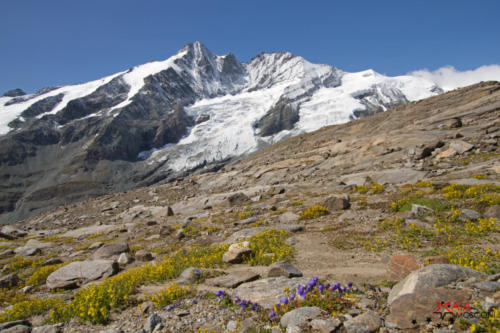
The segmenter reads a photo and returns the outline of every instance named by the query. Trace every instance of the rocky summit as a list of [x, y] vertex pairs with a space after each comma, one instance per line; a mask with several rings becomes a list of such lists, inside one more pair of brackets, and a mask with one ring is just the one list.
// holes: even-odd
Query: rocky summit
[[[287, 138], [258, 151], [237, 162], [162, 184], [149, 185], [65, 204], [1, 228], [0, 327], [1, 332], [456, 332], [498, 332], [500, 295], [500, 150], [500, 82], [486, 82], [400, 105], [384, 112]], [[196, 46], [188, 46], [174, 62], [178, 66], [196, 63], [221, 82], [220, 90], [199, 84], [196, 91], [189, 85], [164, 86], [180, 72], [170, 70], [147, 78], [149, 90], [132, 96], [119, 74], [90, 96], [85, 96], [46, 118], [25, 117], [7, 137], [16, 139], [8, 142], [27, 154], [7, 157], [5, 161], [23, 161], [1, 169], [8, 198], [1, 202], [14, 202], [25, 194], [14, 187], [27, 188], [36, 182], [50, 183], [57, 170], [45, 176], [39, 166], [49, 166], [56, 153], [49, 148], [70, 137], [66, 147], [76, 155], [62, 155], [61, 166], [83, 193], [95, 189], [76, 175], [85, 175], [84, 168], [96, 173], [96, 185], [100, 176], [124, 178], [120, 171], [128, 167], [116, 157], [133, 159], [139, 151], [150, 149], [156, 137], [159, 146], [185, 135], [185, 131], [172, 132], [167, 122], [161, 135], [148, 121], [144, 120], [143, 133], [132, 127], [126, 136], [117, 123], [157, 117], [144, 111], [151, 95], [165, 102], [178, 93], [191, 93], [193, 103], [200, 96], [218, 98], [247, 86], [247, 94], [259, 88], [239, 80], [249, 68], [227, 55], [217, 68], [208, 58], [197, 58]], [[280, 126], [259, 125], [263, 134], [290, 127], [296, 117], [283, 97], [262, 121], [282, 119]], [[31, 200], [42, 201], [57, 194], [61, 198], [81, 198], [73, 186], [59, 185], [31, 192]], [[131, 111], [105, 120], [89, 116], [92, 104], [113, 106], [118, 102]], [[190, 129], [196, 123], [180, 105], [172, 110], [176, 122]], [[67, 97], [52, 89], [54, 97], [30, 109], [34, 114]], [[272, 86], [275, 77], [269, 72], [256, 81], [261, 86]], [[338, 76], [324, 72], [322, 85], [336, 85]], [[7, 97], [22, 100], [35, 97], [12, 91]], [[91, 132], [97, 142], [85, 146], [77, 138], [87, 138]], [[151, 168], [135, 177], [160, 175]], [[38, 121], [56, 124], [49, 133]], [[268, 62], [270, 55], [261, 55], [251, 62]], [[144, 146], [132, 145], [134, 135], [143, 139]], [[162, 86], [173, 94], [166, 96], [153, 89]], [[32, 175], [22, 181], [19, 175], [29, 169]], [[205, 124], [210, 115], [199, 118], [199, 124]], [[187, 73], [182, 82], [191, 82]]]
[[217, 56], [200, 42], [188, 44], [169, 59], [143, 64], [98, 80], [75, 85], [46, 88], [28, 95], [19, 89], [10, 90], [0, 97], [0, 223], [14, 222], [64, 204], [109, 193], [168, 182], [191, 174], [213, 171], [284, 138], [385, 111], [392, 107], [441, 93], [443, 89], [420, 77], [408, 76], [388, 77], [369, 70], [357, 73], [347, 73], [335, 67], [313, 64], [298, 56], [285, 52], [259, 54], [247, 63], [240, 62], [231, 54]]

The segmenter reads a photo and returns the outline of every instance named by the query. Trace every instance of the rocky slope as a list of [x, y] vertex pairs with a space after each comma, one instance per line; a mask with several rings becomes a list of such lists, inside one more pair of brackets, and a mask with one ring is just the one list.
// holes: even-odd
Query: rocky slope
[[[235, 164], [167, 184], [156, 185], [69, 204], [2, 229], [1, 286], [8, 289], [0, 299], [3, 311], [0, 315], [0, 328], [17, 332], [39, 332], [153, 332], [401, 332], [499, 331], [500, 249], [500, 154], [498, 143], [500, 132], [500, 82], [486, 82], [395, 108], [373, 116], [290, 138], [268, 147]], [[47, 318], [54, 325], [41, 328]]]
[[441, 89], [425, 79], [410, 76], [386, 77], [370, 70], [357, 73], [347, 73], [335, 67], [312, 64], [302, 58], [289, 53], [262, 53], [247, 63], [241, 63], [232, 54], [216, 56], [198, 41], [186, 46], [168, 60], [147, 63], [98, 80], [77, 85], [47, 88], [33, 94], [26, 94], [20, 89], [9, 91], [0, 98], [0, 223], [12, 222], [62, 204], [89, 197], [172, 180], [195, 172], [215, 170], [226, 163], [287, 137], [383, 111], [394, 106], [441, 93]]

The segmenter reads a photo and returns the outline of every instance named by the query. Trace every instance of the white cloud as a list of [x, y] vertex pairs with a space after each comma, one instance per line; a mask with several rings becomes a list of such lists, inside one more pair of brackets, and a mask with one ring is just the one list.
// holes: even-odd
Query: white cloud
[[415, 71], [408, 74], [410, 75], [427, 79], [432, 81], [446, 91], [447, 91], [477, 83], [481, 81], [488, 81], [493, 80], [500, 81], [500, 65], [496, 64], [494, 65], [481, 66], [473, 70], [463, 71], [458, 71], [452, 66], [445, 66], [434, 71], [430, 71], [426, 69]]

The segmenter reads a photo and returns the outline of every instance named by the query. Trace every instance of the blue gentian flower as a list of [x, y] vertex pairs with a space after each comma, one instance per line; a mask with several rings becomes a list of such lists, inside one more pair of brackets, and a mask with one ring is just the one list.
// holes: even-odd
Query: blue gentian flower
[[284, 296], [281, 296], [280, 301], [281, 304], [288, 304], [288, 298]]
[[272, 311], [269, 315], [269, 316], [271, 319], [275, 317], [276, 315], [274, 311]]
[[321, 283], [318, 287], [318, 290], [322, 293], [324, 289], [324, 287]]
[[168, 311], [170, 311], [176, 307], [174, 305], [170, 305], [165, 309]]
[[192, 304], [197, 304], [198, 303], [196, 299], [193, 299], [192, 302]]
[[353, 284], [352, 282], [349, 282], [347, 285], [348, 288], [352, 288]]

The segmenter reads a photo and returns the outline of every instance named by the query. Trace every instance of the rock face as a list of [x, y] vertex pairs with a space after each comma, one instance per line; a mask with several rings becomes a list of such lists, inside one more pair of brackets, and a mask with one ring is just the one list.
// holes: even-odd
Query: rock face
[[281, 262], [276, 262], [270, 265], [268, 271], [267, 276], [270, 277], [277, 277], [282, 276], [290, 278], [295, 277], [301, 277], [303, 274], [296, 267], [289, 263], [285, 261], [279, 261]]
[[363, 314], [351, 319], [344, 322], [344, 327], [348, 333], [370, 333], [375, 332], [379, 329], [382, 324], [382, 320], [381, 320], [380, 316], [372, 311], [368, 311]]
[[3, 95], [3, 97], [16, 97], [26, 95], [26, 94], [22, 89], [18, 88], [7, 91]]
[[240, 263], [242, 262], [244, 257], [252, 252], [249, 242], [245, 241], [245, 242], [233, 244], [231, 245], [226, 253], [224, 253], [223, 258], [222, 258], [224, 262], [234, 264]]
[[341, 197], [335, 196], [331, 197], [330, 197], [324, 202], [323, 206], [330, 210], [344, 210], [349, 208], [350, 206], [350, 200], [348, 196]]
[[49, 289], [68, 289], [75, 288], [82, 284], [92, 281], [111, 276], [118, 272], [118, 265], [116, 262], [108, 260], [94, 260], [90, 261], [74, 262], [60, 268], [52, 273], [47, 277], [46, 284]]
[[390, 280], [395, 280], [397, 281], [401, 280], [420, 267], [416, 260], [416, 258], [412, 255], [404, 254], [406, 255], [401, 255], [393, 256], [390, 260], [387, 266], [388, 275]]
[[472, 277], [481, 278], [485, 279], [485, 275], [477, 271], [457, 265], [445, 264], [438, 264], [434, 265], [430, 265], [413, 272], [400, 282], [394, 286], [389, 294], [388, 303], [391, 304], [399, 298], [405, 295], [410, 295], [423, 290], [444, 286], [461, 279], [466, 279]]
[[323, 312], [320, 308], [316, 307], [301, 307], [290, 311], [283, 315], [280, 321], [280, 324], [285, 327], [292, 326], [296, 326], [300, 327], [309, 321], [318, 317]]
[[93, 259], [107, 259], [119, 256], [121, 254], [129, 251], [129, 247], [127, 243], [121, 242], [117, 242], [119, 243], [112, 243], [106, 244], [100, 247], [92, 256]]

